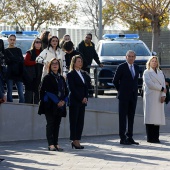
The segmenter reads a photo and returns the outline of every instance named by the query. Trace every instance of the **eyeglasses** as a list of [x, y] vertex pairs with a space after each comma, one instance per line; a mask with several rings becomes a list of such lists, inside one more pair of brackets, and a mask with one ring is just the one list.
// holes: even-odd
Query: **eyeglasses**
[[59, 65], [59, 63], [57, 62], [53, 63], [52, 61], [51, 65]]
[[43, 42], [39, 41], [35, 41], [35, 43], [39, 44], [40, 43], [41, 44]]
[[91, 39], [91, 37], [84, 37], [87, 39]]

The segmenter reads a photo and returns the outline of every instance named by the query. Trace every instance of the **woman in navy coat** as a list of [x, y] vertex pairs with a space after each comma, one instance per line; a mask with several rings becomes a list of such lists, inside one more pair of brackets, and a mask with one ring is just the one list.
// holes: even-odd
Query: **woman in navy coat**
[[84, 124], [85, 107], [87, 104], [88, 98], [87, 100], [88, 94], [88, 87], [86, 81], [86, 73], [83, 71], [81, 69], [83, 65], [83, 60], [81, 56], [79, 55], [75, 55], [77, 56], [73, 56], [72, 61], [71, 59], [70, 71], [67, 75], [68, 86], [69, 90], [69, 111], [70, 131], [70, 137], [72, 148], [79, 149], [84, 149], [84, 146], [81, 146], [80, 143], [82, 133]]

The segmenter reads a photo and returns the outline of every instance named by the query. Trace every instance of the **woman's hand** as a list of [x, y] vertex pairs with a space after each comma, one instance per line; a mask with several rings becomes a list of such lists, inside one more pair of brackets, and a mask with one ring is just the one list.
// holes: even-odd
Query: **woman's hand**
[[169, 83], [167, 82], [164, 83], [168, 86], [169, 86]]
[[61, 100], [57, 105], [59, 106], [57, 107], [61, 107], [64, 106], [65, 102]]
[[163, 91], [165, 93], [167, 93], [167, 91], [165, 87]]
[[83, 104], [87, 104], [87, 98], [83, 98], [82, 102]]
[[162, 96], [161, 99], [161, 103], [164, 103], [166, 97], [164, 96]]

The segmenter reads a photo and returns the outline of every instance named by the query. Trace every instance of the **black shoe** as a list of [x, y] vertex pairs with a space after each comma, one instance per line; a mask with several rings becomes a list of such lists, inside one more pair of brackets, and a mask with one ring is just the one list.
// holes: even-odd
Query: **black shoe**
[[124, 139], [126, 140], [120, 140], [120, 144], [127, 145], [131, 145], [131, 144], [128, 140]]
[[147, 142], [152, 143], [161, 143], [159, 139], [155, 140], [147, 140]]
[[128, 138], [127, 140], [132, 144], [139, 145], [139, 143], [134, 141], [133, 138]]
[[61, 152], [65, 150], [59, 147], [55, 146], [56, 150], [57, 151]]
[[56, 151], [56, 148], [55, 147], [53, 148], [49, 146], [48, 149], [50, 151]]
[[78, 149], [84, 149], [84, 146], [79, 145], [81, 146], [76, 146], [73, 142], [71, 144], [73, 150], [73, 148]]
[[1, 162], [5, 159], [0, 159], [0, 163]]

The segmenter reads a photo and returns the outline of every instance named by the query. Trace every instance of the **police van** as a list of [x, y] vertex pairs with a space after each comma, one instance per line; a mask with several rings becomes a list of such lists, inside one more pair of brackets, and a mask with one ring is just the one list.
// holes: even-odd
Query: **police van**
[[12, 34], [16, 35], [16, 45], [14, 45], [22, 50], [23, 57], [24, 56], [25, 56], [27, 50], [29, 50], [35, 38], [39, 36], [39, 32], [37, 31], [1, 31], [0, 34], [1, 37], [0, 38], [4, 41], [4, 45], [6, 49], [8, 46], [8, 36]]
[[142, 77], [145, 66], [147, 61], [152, 55], [156, 55], [156, 53], [152, 53], [147, 46], [143, 41], [139, 40], [139, 35], [137, 34], [106, 34], [104, 35], [103, 36], [103, 40], [100, 40], [97, 45], [96, 50], [98, 54], [100, 60], [104, 67], [100, 68], [98, 68], [96, 73], [98, 77], [98, 87], [99, 89], [98, 94], [104, 94], [104, 89], [107, 89], [114, 88], [114, 84], [112, 82], [113, 76], [114, 78], [115, 71], [118, 65], [126, 61], [126, 52], [129, 50], [134, 50], [136, 54], [136, 58], [135, 63], [139, 65], [140, 67], [139, 85], [139, 89], [141, 88], [142, 84]]

